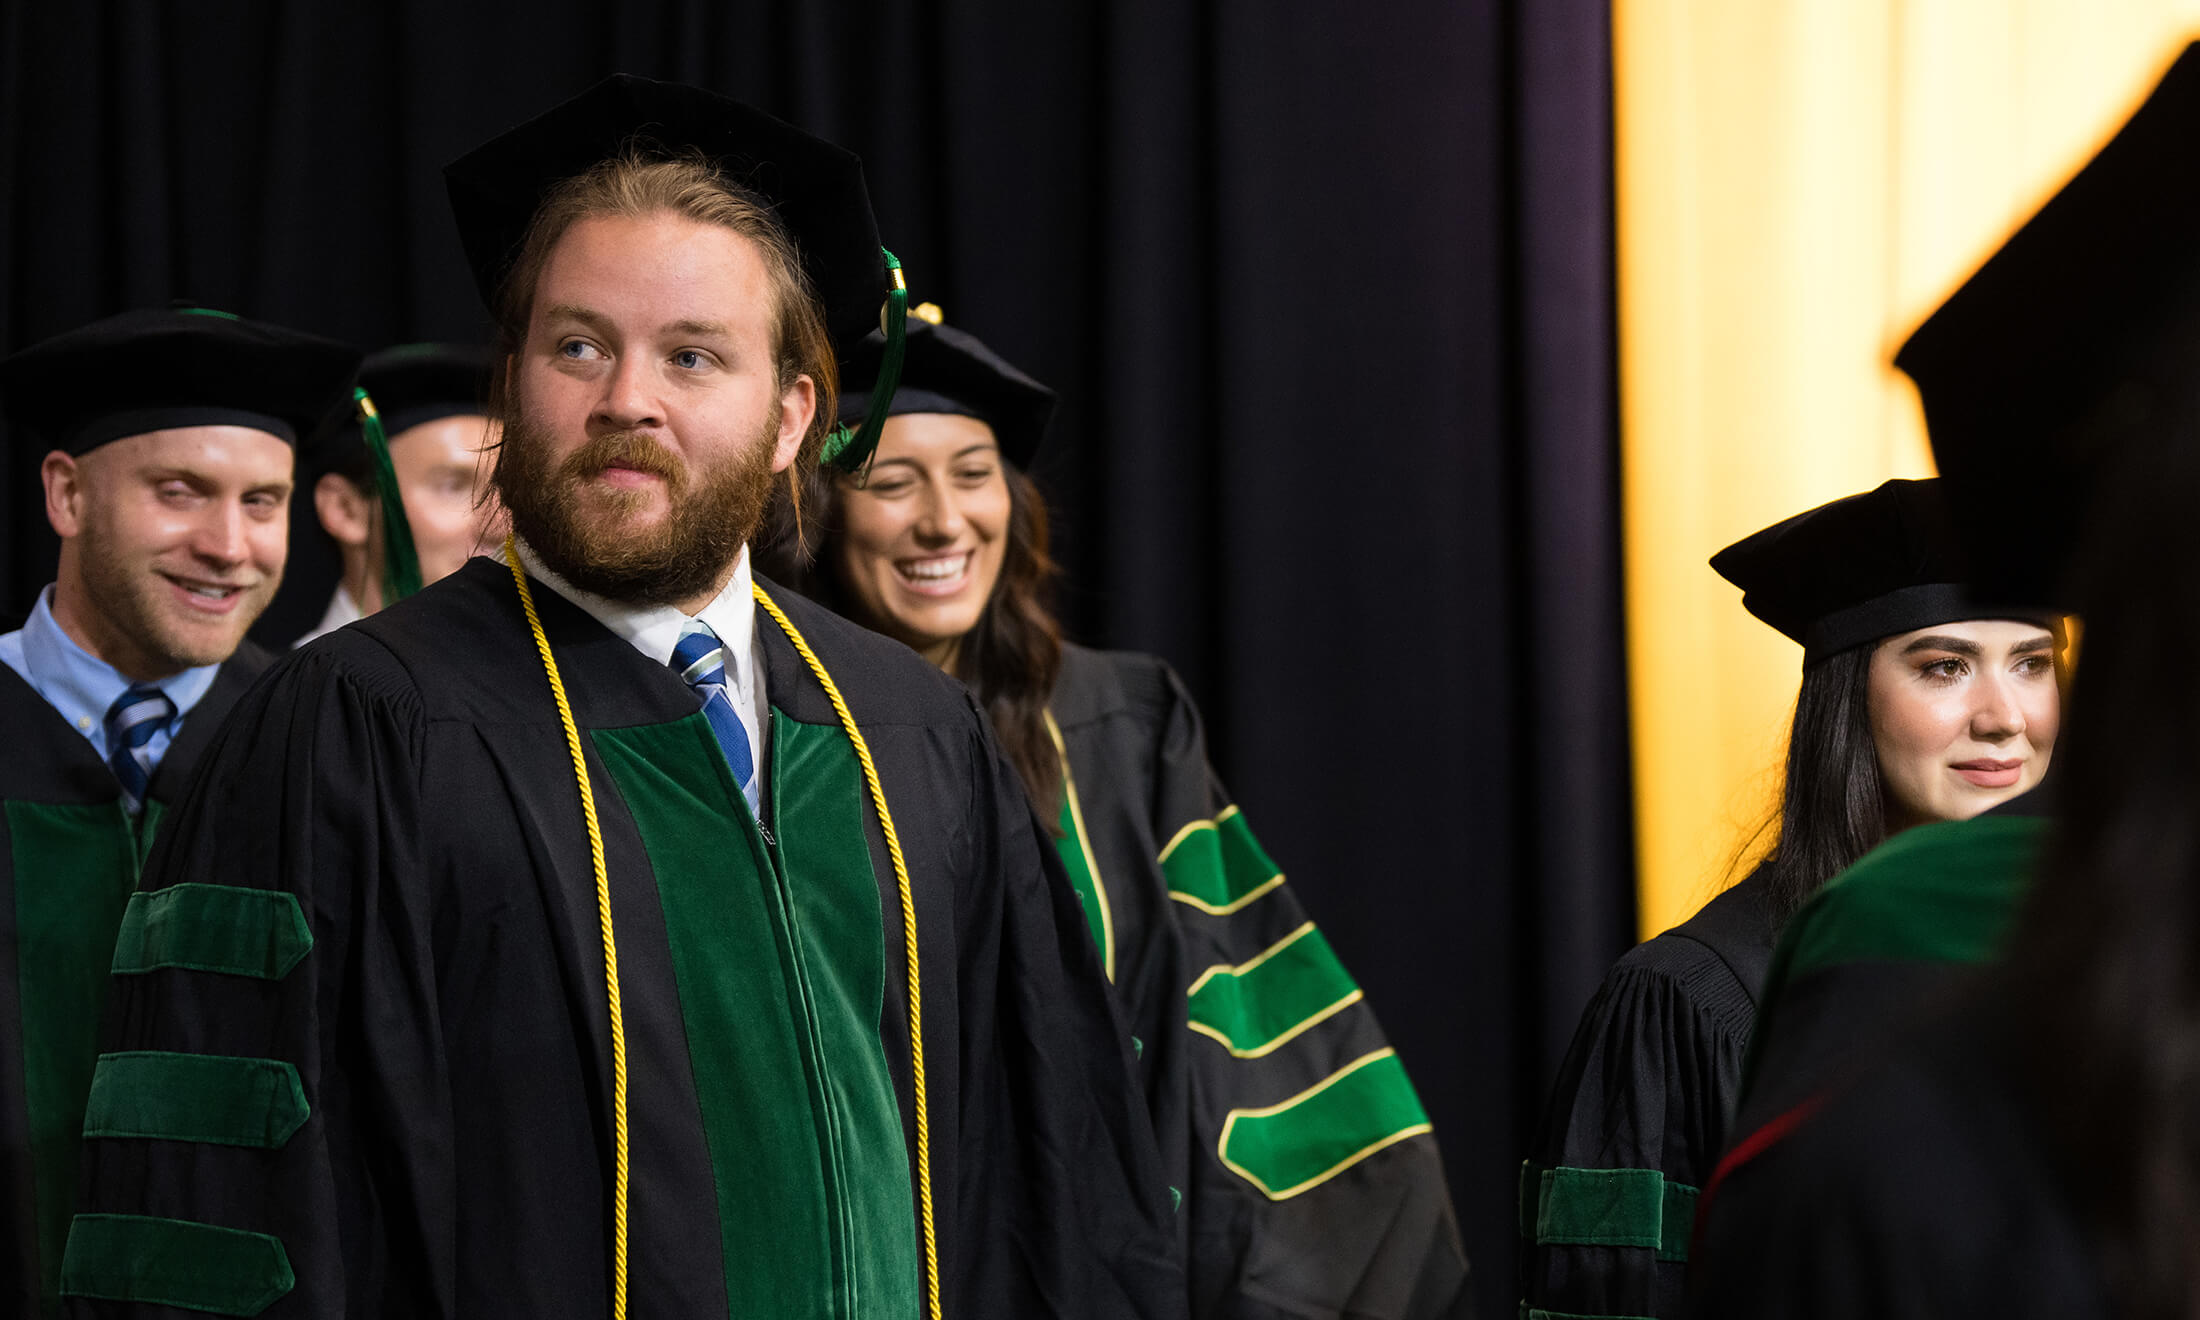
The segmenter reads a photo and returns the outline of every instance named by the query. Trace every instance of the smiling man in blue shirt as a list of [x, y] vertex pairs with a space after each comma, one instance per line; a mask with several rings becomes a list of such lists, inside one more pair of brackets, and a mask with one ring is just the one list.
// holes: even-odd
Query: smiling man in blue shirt
[[[46, 516], [63, 542], [56, 581], [41, 592], [21, 627], [0, 639], [0, 1105], [0, 1299], [5, 1314], [51, 1314], [112, 953], [164, 803], [179, 795], [200, 750], [269, 657], [242, 640], [279, 585], [287, 551], [287, 516], [296, 441], [346, 400], [358, 355], [335, 343], [201, 309], [130, 312], [52, 338], [0, 362], [0, 406], [12, 445], [48, 449], [40, 469]], [[139, 942], [158, 941], [158, 931], [135, 922]]]

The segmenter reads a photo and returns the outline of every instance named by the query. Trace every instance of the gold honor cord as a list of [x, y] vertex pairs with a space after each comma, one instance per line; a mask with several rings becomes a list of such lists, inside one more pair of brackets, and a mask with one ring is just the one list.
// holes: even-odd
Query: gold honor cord
[[922, 1025], [918, 938], [912, 884], [883, 789], [867, 744], [831, 677], [798, 630], [763, 589], [752, 582], [752, 596], [788, 638], [824, 690], [857, 755], [881, 825], [895, 875], [904, 920], [910, 1046], [917, 1145], [917, 1167], [921, 1239], [924, 1258], [926, 1312], [931, 1320], [941, 1320], [936, 1231], [929, 1161], [929, 1134]]
[[612, 1320], [626, 1320], [628, 1290], [628, 1207], [629, 1167], [628, 1080], [619, 973], [605, 849], [580, 736], [548, 640], [535, 609], [528, 580], [517, 555], [514, 538], [506, 536], [502, 554], [510, 570], [549, 683], [572, 760], [589, 840], [604, 952], [613, 1070], [612, 1106], [614, 1157], [613, 1212], [613, 1289]]

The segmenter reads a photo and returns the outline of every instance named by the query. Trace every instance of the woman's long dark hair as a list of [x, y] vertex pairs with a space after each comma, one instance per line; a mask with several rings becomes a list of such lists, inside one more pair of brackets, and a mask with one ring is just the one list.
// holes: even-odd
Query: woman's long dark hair
[[[1010, 514], [999, 580], [976, 625], [961, 641], [950, 672], [970, 686], [990, 718], [1006, 754], [1044, 818], [1051, 822], [1059, 808], [1060, 764], [1045, 715], [1061, 667], [1062, 639], [1049, 598], [1058, 569], [1049, 553], [1048, 515], [1043, 494], [1029, 477], [1003, 459], [1001, 469], [1010, 493]], [[832, 546], [842, 530], [842, 479], [814, 471], [797, 491], [792, 478], [777, 491], [757, 550], [759, 566], [769, 575], [859, 623], [876, 628], [839, 577]]]
[[2176, 424], [2149, 426], [2154, 455], [2094, 506], [2114, 517], [2090, 519], [2093, 552], [2084, 575], [2085, 648], [2055, 759], [2059, 816], [2004, 971], [2007, 1006], [2027, 1095], [2035, 1097], [2055, 1167], [2097, 1249], [2118, 1313], [2148, 1320], [2186, 1320], [2200, 1313], [2200, 1031], [2200, 685], [2192, 673], [2200, 650], [2200, 556], [2191, 537], [2189, 504], [2200, 491], [2200, 398], [2171, 403]]
[[1887, 836], [1887, 815], [1868, 705], [1868, 677], [1874, 644], [1867, 643], [1819, 660], [1805, 668], [1792, 719], [1774, 842], [1757, 869], [1774, 919], [1781, 925], [1831, 878], [1855, 862]]

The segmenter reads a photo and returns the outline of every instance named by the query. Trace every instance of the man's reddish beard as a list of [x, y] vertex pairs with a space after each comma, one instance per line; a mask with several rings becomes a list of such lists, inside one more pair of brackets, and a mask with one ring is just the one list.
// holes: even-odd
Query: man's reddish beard
[[[699, 479], [679, 457], [642, 434], [625, 432], [596, 436], [553, 466], [548, 431], [524, 413], [506, 425], [493, 481], [515, 531], [549, 569], [580, 589], [624, 604], [663, 605], [685, 602], [718, 587], [759, 523], [769, 492], [780, 411], [775, 406], [759, 434], [725, 461], [701, 472]], [[648, 491], [611, 489], [595, 480], [613, 464], [658, 476], [664, 480], [670, 509], [654, 526], [634, 528], [628, 522], [649, 497]]]

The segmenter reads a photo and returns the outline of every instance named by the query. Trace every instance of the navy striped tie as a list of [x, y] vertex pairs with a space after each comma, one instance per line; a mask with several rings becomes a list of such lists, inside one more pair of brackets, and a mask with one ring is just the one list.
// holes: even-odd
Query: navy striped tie
[[122, 789], [123, 802], [133, 817], [142, 811], [154, 763], [148, 746], [152, 738], [174, 719], [178, 711], [168, 696], [155, 685], [133, 685], [114, 701], [104, 718], [108, 762]]
[[669, 664], [700, 697], [704, 713], [736, 781], [753, 811], [758, 810], [758, 789], [754, 760], [747, 731], [739, 718], [727, 683], [726, 658], [720, 639], [708, 626], [698, 621], [687, 624], [677, 642]]

